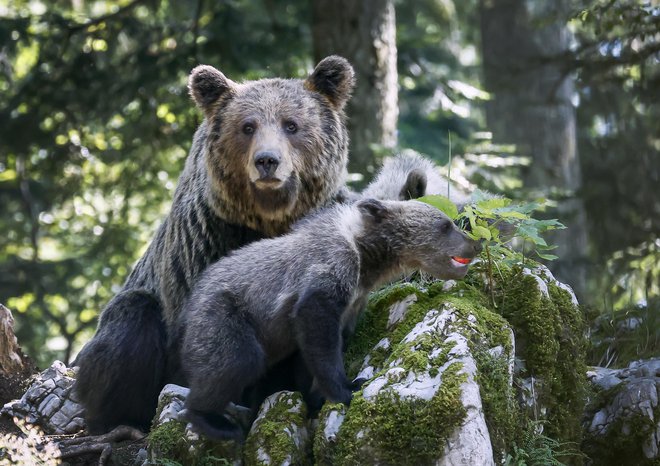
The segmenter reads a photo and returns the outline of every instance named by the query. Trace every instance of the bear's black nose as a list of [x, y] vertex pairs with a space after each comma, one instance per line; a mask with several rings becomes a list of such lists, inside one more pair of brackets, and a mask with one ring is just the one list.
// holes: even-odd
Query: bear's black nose
[[274, 152], [268, 151], [264, 151], [256, 154], [255, 157], [254, 162], [257, 169], [261, 178], [268, 178], [274, 175], [281, 160], [280, 155]]
[[475, 242], [474, 247], [475, 254], [478, 255], [483, 249], [482, 243], [480, 242]]

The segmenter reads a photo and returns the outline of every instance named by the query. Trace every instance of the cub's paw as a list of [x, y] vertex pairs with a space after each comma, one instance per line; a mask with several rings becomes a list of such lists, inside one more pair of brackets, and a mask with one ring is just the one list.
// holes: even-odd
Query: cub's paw
[[187, 408], [181, 411], [178, 416], [178, 420], [185, 422], [190, 423], [193, 431], [210, 439], [218, 441], [225, 440], [232, 440], [243, 443], [244, 437], [242, 430], [235, 424], [222, 415], [211, 413], [201, 412]]

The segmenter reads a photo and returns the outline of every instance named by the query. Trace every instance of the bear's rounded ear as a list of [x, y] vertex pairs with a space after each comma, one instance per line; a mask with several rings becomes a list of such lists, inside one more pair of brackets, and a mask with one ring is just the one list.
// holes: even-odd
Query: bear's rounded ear
[[334, 55], [325, 58], [318, 64], [310, 76], [306, 79], [306, 86], [311, 90], [326, 96], [329, 100], [338, 110], [342, 109], [350, 97], [355, 85], [355, 76], [353, 68], [347, 60], [339, 56]]
[[400, 200], [408, 200], [420, 198], [425, 195], [427, 186], [427, 177], [425, 172], [420, 169], [414, 169], [409, 173], [405, 183], [399, 194]]
[[190, 95], [200, 109], [206, 111], [226, 92], [231, 90], [237, 84], [225, 77], [223, 73], [211, 66], [205, 65], [201, 65], [196, 67], [191, 71], [188, 82], [188, 87]]
[[363, 199], [365, 200], [360, 200], [357, 204], [358, 209], [360, 210], [362, 214], [371, 219], [376, 223], [380, 223], [383, 219], [387, 217], [388, 213], [387, 206], [382, 202], [378, 200], [374, 199]]

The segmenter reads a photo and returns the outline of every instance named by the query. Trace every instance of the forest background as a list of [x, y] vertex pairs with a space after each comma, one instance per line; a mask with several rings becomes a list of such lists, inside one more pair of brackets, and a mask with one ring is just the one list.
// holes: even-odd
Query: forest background
[[419, 151], [446, 169], [457, 183], [501, 193], [515, 200], [551, 199], [554, 207], [542, 215], [558, 218], [569, 227], [551, 236], [559, 259], [550, 265], [559, 278], [575, 287], [591, 327], [590, 363], [615, 366], [660, 353], [660, 29], [660, 8], [656, 2], [636, 0], [418, 0], [414, 1], [136, 0], [0, 0], [0, 301], [15, 312], [19, 344], [43, 368], [56, 358], [69, 362], [95, 329], [99, 311], [119, 288], [167, 211], [200, 115], [186, 94], [187, 73], [198, 63], [212, 64], [236, 81], [266, 77], [305, 77], [317, 61], [333, 52], [347, 57], [356, 68], [358, 85], [348, 111], [351, 136], [351, 181], [357, 189], [369, 180], [385, 156], [408, 149]]

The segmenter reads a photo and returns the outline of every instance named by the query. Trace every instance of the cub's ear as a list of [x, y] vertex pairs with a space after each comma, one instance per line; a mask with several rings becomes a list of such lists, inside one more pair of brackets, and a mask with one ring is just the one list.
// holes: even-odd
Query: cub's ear
[[188, 87], [190, 95], [198, 107], [206, 112], [210, 110], [211, 106], [225, 93], [231, 91], [237, 84], [225, 77], [223, 73], [211, 66], [205, 65], [200, 65], [192, 70], [188, 82]]
[[427, 186], [427, 177], [424, 171], [420, 169], [414, 169], [409, 173], [405, 183], [400, 192], [399, 197], [400, 200], [407, 200], [416, 199], [425, 195]]
[[319, 93], [325, 96], [338, 110], [342, 109], [350, 97], [355, 84], [355, 77], [353, 68], [347, 60], [339, 56], [334, 55], [325, 58], [318, 64], [312, 73], [307, 79], [305, 84], [308, 89]]
[[378, 200], [374, 199], [365, 199], [358, 202], [357, 205], [358, 208], [364, 216], [372, 220], [376, 223], [379, 223], [388, 216], [389, 212], [386, 205], [382, 202]]

